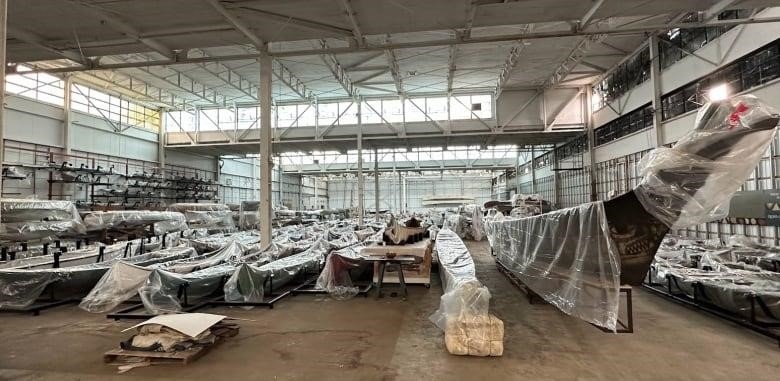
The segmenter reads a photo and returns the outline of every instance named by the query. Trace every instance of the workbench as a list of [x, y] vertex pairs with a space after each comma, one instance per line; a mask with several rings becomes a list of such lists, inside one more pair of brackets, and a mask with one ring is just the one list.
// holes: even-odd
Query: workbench
[[[415, 243], [403, 245], [392, 245], [372, 244], [362, 249], [361, 255], [368, 257], [386, 257], [388, 253], [393, 253], [399, 256], [413, 256], [422, 258], [421, 263], [409, 264], [405, 264], [403, 272], [406, 284], [422, 284], [429, 288], [430, 280], [433, 244], [429, 238]], [[400, 283], [397, 273], [386, 273], [384, 279], [384, 283]], [[378, 262], [374, 263], [373, 279], [374, 283], [378, 283], [380, 270]]]

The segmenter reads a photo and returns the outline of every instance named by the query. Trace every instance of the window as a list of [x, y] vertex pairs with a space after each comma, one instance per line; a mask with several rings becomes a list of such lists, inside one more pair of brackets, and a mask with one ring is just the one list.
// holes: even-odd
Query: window
[[[653, 111], [652, 106], [648, 104], [618, 118], [594, 130], [594, 135], [595, 141], [593, 146], [598, 146], [616, 140], [632, 133], [637, 132], [652, 127], [653, 123], [652, 118]], [[577, 142], [582, 145], [587, 146], [587, 139], [583, 142]]]
[[[71, 96], [71, 106], [72, 110], [79, 111], [89, 114], [128, 126], [148, 129], [157, 131], [159, 129], [160, 121], [160, 114], [158, 110], [141, 105], [122, 98], [118, 96], [113, 95], [79, 84], [73, 84], [73, 88]], [[217, 121], [216, 114], [213, 119]]]
[[422, 122], [427, 120], [424, 112], [422, 111], [426, 109], [425, 98], [419, 98], [415, 99], [405, 99], [405, 122]]
[[[43, 73], [31, 73], [27, 74], [14, 74], [6, 76], [6, 92], [52, 104], [59, 106], [64, 106], [64, 82], [60, 79], [51, 75]], [[20, 65], [17, 69], [21, 71], [28, 68]]]
[[381, 115], [382, 115], [382, 100], [376, 100], [374, 101], [370, 101], [364, 102], [361, 106], [361, 118], [363, 124], [379, 124], [383, 123]]
[[662, 97], [662, 116], [664, 120], [698, 109], [706, 100], [706, 92], [713, 86], [720, 84], [725, 84], [731, 94], [736, 94], [776, 79], [780, 74], [780, 39], [775, 41], [753, 52], [723, 68], [711, 74], [697, 80], [667, 94]]
[[384, 99], [386, 100], [382, 100], [382, 110], [383, 116], [388, 122], [393, 123], [402, 123], [404, 120], [403, 109], [403, 105], [400, 100], [395, 99], [391, 100]]

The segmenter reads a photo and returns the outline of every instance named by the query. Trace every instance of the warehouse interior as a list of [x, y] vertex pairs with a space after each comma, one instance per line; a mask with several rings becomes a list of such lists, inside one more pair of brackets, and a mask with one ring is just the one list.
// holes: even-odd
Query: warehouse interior
[[780, 143], [780, 1], [772, 0], [57, 0], [0, 0], [0, 161], [3, 167], [0, 189], [0, 380], [186, 379], [371, 380], [560, 379], [775, 379], [780, 369]]

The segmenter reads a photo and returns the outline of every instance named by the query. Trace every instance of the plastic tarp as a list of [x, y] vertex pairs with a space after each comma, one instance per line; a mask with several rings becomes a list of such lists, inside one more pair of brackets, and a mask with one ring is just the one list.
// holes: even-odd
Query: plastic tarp
[[777, 124], [776, 111], [751, 95], [734, 96], [719, 103], [707, 103], [700, 109], [695, 122], [695, 128], [682, 137], [672, 148], [658, 147], [640, 161], [643, 178], [635, 191], [638, 199], [646, 210], [672, 229], [679, 229], [723, 218], [728, 214], [728, 201], [751, 174], [773, 140]]
[[149, 224], [154, 224], [154, 234], [159, 235], [170, 232], [178, 231], [182, 231], [188, 228], [184, 214], [177, 212], [154, 211], [140, 210], [137, 211], [131, 210], [129, 211], [96, 211], [87, 213], [83, 218], [84, 224], [88, 231], [93, 231], [112, 228], [129, 228], [142, 227]]
[[[665, 245], [656, 257], [654, 262], [653, 281], [666, 286], [667, 277], [672, 278], [673, 291], [681, 291], [691, 298], [696, 294], [697, 300], [707, 302], [730, 312], [747, 318], [751, 318], [751, 299], [760, 299], [762, 303], [775, 318], [780, 316], [780, 273], [766, 270], [741, 262], [732, 261], [738, 256], [729, 248], [710, 249], [694, 245], [690, 246], [673, 246]], [[755, 315], [758, 319], [768, 318], [756, 302]], [[698, 285], [699, 291], [694, 293], [694, 283]], [[694, 255], [697, 259], [693, 260]]]
[[610, 330], [615, 330], [618, 314], [620, 278], [620, 258], [611, 236], [602, 201], [571, 208], [559, 210], [544, 215], [526, 218], [509, 218], [497, 219], [487, 222], [487, 229], [497, 261], [511, 271], [528, 287], [551, 304], [568, 314]]
[[244, 264], [240, 266], [225, 284], [224, 289], [225, 302], [262, 302], [265, 296], [266, 286], [272, 282], [274, 288], [281, 288], [302, 274], [318, 272], [326, 254], [333, 248], [325, 239], [320, 239], [306, 251], [262, 265]]
[[474, 262], [468, 250], [461, 240], [452, 230], [442, 229], [437, 236], [436, 249], [439, 261], [439, 272], [444, 288], [439, 309], [429, 318], [434, 324], [445, 332], [445, 344], [450, 353], [459, 355], [500, 356], [503, 352], [503, 323], [489, 313], [490, 291], [476, 278]]
[[259, 222], [259, 211], [260, 201], [242, 201], [240, 205], [239, 214], [239, 220], [238, 224], [239, 228], [244, 229], [248, 229], [256, 226]]
[[260, 236], [258, 231], [244, 231], [240, 232], [225, 234], [215, 234], [191, 240], [189, 244], [201, 253], [211, 252], [222, 248], [232, 241], [236, 241], [247, 246], [256, 244], [260, 242]]
[[333, 298], [339, 300], [344, 300], [349, 299], [355, 296], [359, 293], [359, 287], [353, 285], [352, 278], [352, 272], [368, 269], [370, 264], [364, 260], [364, 256], [361, 255], [361, 250], [365, 246], [361, 244], [344, 248], [330, 253], [325, 260], [325, 264], [316, 282], [316, 288], [324, 290]]
[[[191, 300], [201, 299], [219, 291], [224, 279], [232, 274], [235, 270], [237, 265], [246, 261], [251, 248], [233, 241], [221, 249], [213, 253], [189, 262], [175, 263], [168, 266], [163, 266], [153, 269], [146, 280], [143, 286], [138, 289], [138, 293], [147, 311], [154, 314], [177, 312], [181, 310], [182, 287], [186, 287], [187, 297]], [[264, 264], [272, 260], [270, 255], [260, 256], [259, 249], [251, 253], [251, 259]]]
[[[119, 258], [106, 261], [90, 264], [69, 267], [28, 270], [11, 269], [7, 270], [0, 270], [0, 308], [22, 308], [32, 305], [50, 284], [57, 283], [57, 296], [64, 297], [81, 297], [88, 293], [104, 274]], [[140, 266], [147, 266], [157, 263], [187, 257], [196, 253], [191, 248], [178, 247], [137, 255], [124, 260], [130, 263]]]
[[[100, 313], [109, 311], [142, 291], [149, 310], [159, 312], [170, 312], [180, 310], [178, 287], [192, 282], [201, 288], [200, 293], [215, 291], [213, 280], [231, 274], [236, 265], [245, 261], [270, 261], [289, 254], [291, 248], [277, 245], [271, 245], [263, 250], [255, 246], [248, 247], [236, 241], [232, 241], [223, 248], [207, 254], [145, 267], [141, 267], [121, 261], [117, 263], [109, 270], [92, 290], [88, 296], [83, 299], [80, 305], [86, 311]], [[150, 279], [151, 274], [157, 269], [158, 273]], [[204, 295], [192, 295], [195, 297]]]
[[236, 228], [235, 226], [230, 208], [226, 204], [206, 203], [176, 203], [168, 206], [168, 210], [170, 211], [183, 213], [186, 219], [188, 225], [192, 228], [204, 228], [210, 230], [224, 230], [229, 231]]
[[82, 220], [74, 204], [69, 201], [25, 199], [1, 199], [0, 204], [0, 240], [7, 241], [23, 241], [39, 239], [50, 239], [55, 237], [74, 236], [86, 233]]

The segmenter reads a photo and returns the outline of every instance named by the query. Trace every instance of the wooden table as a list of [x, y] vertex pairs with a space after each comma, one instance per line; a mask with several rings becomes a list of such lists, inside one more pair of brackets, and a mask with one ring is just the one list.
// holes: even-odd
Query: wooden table
[[[407, 264], [403, 264], [403, 275], [406, 284], [422, 284], [430, 288], [430, 278], [433, 246], [431, 239], [426, 239], [415, 243], [404, 245], [385, 245], [373, 244], [362, 249], [361, 255], [368, 257], [384, 258], [389, 253], [393, 253], [399, 256], [409, 256], [418, 257], [422, 259], [421, 263]], [[401, 283], [397, 273], [388, 273], [384, 279], [384, 283]], [[378, 283], [380, 270], [378, 261], [374, 265], [373, 279], [374, 283]]]

